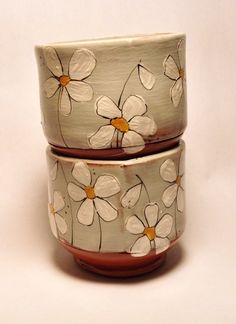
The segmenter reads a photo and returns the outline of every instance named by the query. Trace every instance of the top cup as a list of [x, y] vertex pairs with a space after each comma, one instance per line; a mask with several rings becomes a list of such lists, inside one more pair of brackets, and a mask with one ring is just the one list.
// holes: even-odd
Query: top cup
[[100, 159], [122, 159], [154, 153], [167, 149], [177, 144], [186, 126], [186, 88], [185, 65], [185, 35], [181, 33], [158, 34], [60, 43], [54, 43], [35, 47], [39, 70], [40, 93], [43, 129], [49, 143], [57, 153], [66, 155]]

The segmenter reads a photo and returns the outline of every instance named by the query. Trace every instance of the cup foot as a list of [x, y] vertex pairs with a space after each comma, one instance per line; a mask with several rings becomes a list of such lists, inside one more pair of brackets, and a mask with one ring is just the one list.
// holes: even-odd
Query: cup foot
[[143, 274], [148, 273], [160, 267], [164, 262], [166, 258], [167, 250], [157, 255], [153, 249], [148, 255], [141, 257], [134, 257], [127, 253], [113, 253], [91, 252], [75, 248], [67, 244], [68, 243], [60, 242], [70, 253], [72, 253], [77, 264], [82, 268], [88, 271], [96, 273], [104, 276], [120, 278], [138, 276]]
[[78, 258], [74, 257], [74, 258], [76, 262], [79, 266], [87, 271], [110, 277], [119, 278], [132, 277], [141, 275], [146, 274], [155, 270], [162, 266], [162, 265], [165, 261], [166, 257], [166, 253], [158, 257], [154, 262], [140, 268], [128, 269], [115, 269], [117, 270], [111, 269], [105, 269], [101, 267], [97, 266], [98, 267], [89, 264], [85, 262]]

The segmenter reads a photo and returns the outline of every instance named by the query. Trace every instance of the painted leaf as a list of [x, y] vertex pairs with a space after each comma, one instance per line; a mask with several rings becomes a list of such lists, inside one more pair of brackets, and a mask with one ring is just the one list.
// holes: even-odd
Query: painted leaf
[[138, 68], [138, 72], [140, 80], [140, 81], [144, 87], [148, 90], [150, 90], [152, 89], [154, 85], [156, 80], [155, 77], [151, 71], [150, 71], [142, 65], [139, 65]]
[[139, 199], [141, 193], [142, 185], [141, 183], [138, 184], [130, 188], [124, 195], [121, 199], [121, 203], [124, 208], [130, 208], [134, 207], [137, 203]]

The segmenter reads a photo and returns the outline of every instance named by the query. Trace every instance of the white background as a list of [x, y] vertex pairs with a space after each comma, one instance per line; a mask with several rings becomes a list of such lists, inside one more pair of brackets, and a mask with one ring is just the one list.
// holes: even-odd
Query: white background
[[[30, 0], [8, 1], [0, 0], [0, 132], [1, 166], [0, 179], [1, 190], [0, 207], [1, 214], [0, 235], [0, 323], [7, 324], [113, 323], [132, 324], [174, 323], [229, 324], [236, 323], [236, 181], [236, 104], [236, 0], [182, 0], [172, 1], [110, 0], [34, 1]], [[47, 217], [47, 198], [46, 187], [47, 177], [45, 154], [46, 141], [41, 130], [37, 72], [33, 46], [39, 43], [97, 37], [169, 31], [184, 31], [187, 35], [188, 119], [188, 127], [184, 137], [187, 144], [187, 156], [186, 165], [187, 227], [180, 243], [170, 252], [166, 265], [159, 271], [140, 278], [124, 280], [111, 280], [84, 272], [75, 265], [71, 256], [57, 246], [50, 233]]]

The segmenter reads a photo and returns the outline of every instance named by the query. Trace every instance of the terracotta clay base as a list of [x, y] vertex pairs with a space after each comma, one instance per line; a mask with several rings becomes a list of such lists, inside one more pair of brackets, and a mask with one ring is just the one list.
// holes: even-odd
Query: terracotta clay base
[[123, 149], [119, 148], [107, 149], [82, 149], [70, 148], [60, 147], [50, 144], [53, 152], [59, 155], [73, 157], [77, 157], [87, 159], [93, 159], [100, 160], [105, 158], [107, 160], [116, 160], [133, 158], [140, 157], [161, 152], [178, 146], [180, 138], [182, 134], [176, 137], [166, 140], [159, 142], [150, 144], [146, 144], [144, 149], [141, 151], [133, 154], [129, 154], [125, 153]]
[[131, 277], [141, 275], [152, 271], [160, 267], [164, 262], [166, 257], [167, 251], [156, 255], [154, 249], [147, 255], [143, 257], [133, 257], [127, 253], [106, 253], [90, 252], [82, 250], [72, 247], [66, 243], [60, 242], [64, 247], [67, 250], [72, 253], [78, 265], [84, 269], [101, 275], [120, 278], [127, 277]]

